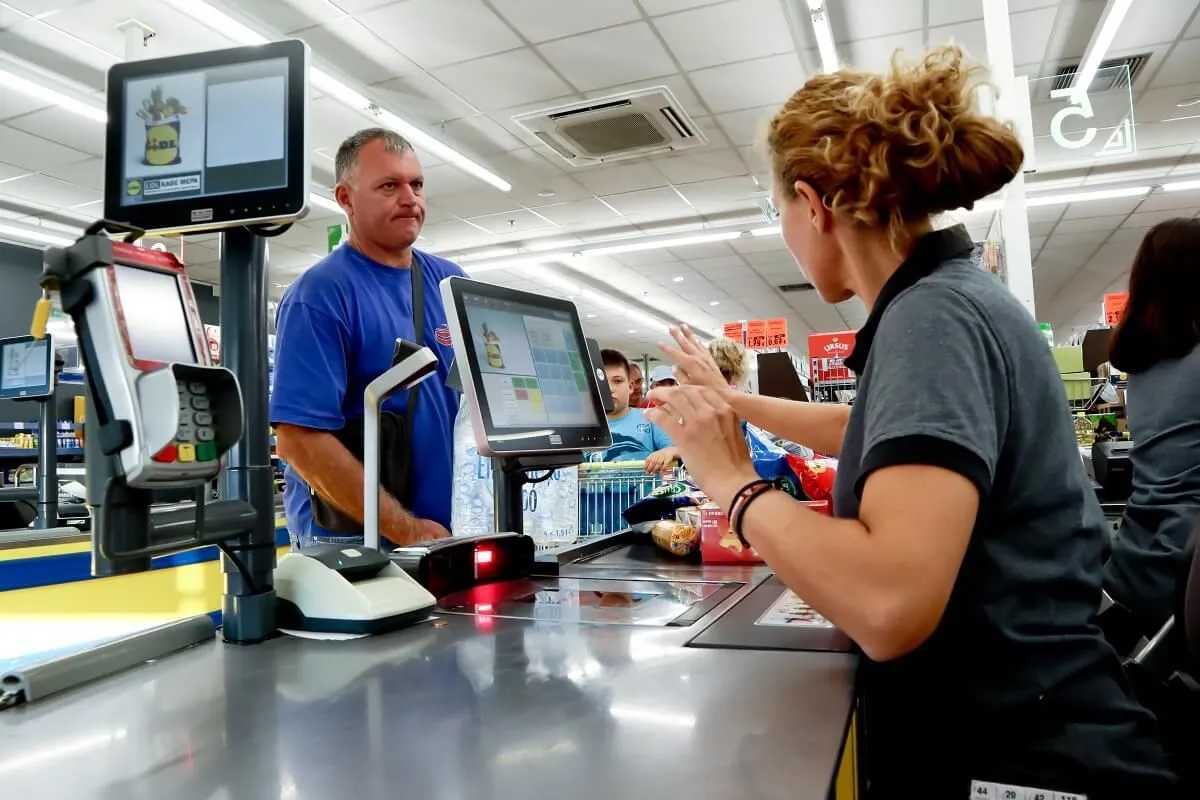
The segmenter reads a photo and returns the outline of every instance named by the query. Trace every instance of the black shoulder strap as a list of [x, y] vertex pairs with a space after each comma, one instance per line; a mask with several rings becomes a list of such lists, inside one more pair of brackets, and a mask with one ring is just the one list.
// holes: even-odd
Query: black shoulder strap
[[[425, 321], [424, 294], [424, 280], [422, 264], [414, 251], [410, 268], [412, 287], [411, 293], [413, 306], [414, 336], [414, 343], [420, 347], [426, 346], [424, 325]], [[405, 446], [411, 448], [413, 424], [419, 397], [419, 384], [409, 389], [407, 407], [404, 422], [404, 440]], [[416, 456], [412, 453], [410, 459]]]

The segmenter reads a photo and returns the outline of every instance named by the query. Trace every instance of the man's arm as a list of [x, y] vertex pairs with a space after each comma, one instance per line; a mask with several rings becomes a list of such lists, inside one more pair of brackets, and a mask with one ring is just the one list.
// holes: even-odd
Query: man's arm
[[[281, 423], [276, 426], [276, 448], [278, 456], [298, 471], [311, 488], [341, 511], [361, 524], [364, 518], [364, 467], [331, 432]], [[380, 487], [380, 536], [398, 545], [407, 545], [421, 540], [418, 522], [391, 494]]]
[[740, 418], [781, 438], [803, 445], [816, 452], [831, 456], [839, 456], [850, 411], [850, 406], [840, 404], [810, 403], [733, 391], [728, 391], [724, 397]]

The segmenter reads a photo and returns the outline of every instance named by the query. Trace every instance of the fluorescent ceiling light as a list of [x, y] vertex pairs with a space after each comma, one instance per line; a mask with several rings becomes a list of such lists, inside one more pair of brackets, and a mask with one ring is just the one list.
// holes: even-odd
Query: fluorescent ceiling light
[[1097, 72], [1106, 55], [1108, 50], [1134, 0], [1107, 0], [1101, 19], [1073, 81], [1072, 89], [1075, 94], [1085, 94], [1095, 78]]
[[73, 244], [75, 240], [64, 235], [60, 235], [47, 231], [8, 224], [0, 222], [0, 237], [10, 237], [24, 242], [65, 247]]
[[1200, 180], [1189, 180], [1187, 181], [1181, 181], [1164, 184], [1161, 187], [1164, 192], [1172, 192], [1200, 190]]
[[583, 250], [580, 255], [587, 256], [599, 256], [687, 246], [731, 240], [742, 236], [742, 231], [727, 231], [725, 232], [713, 233], [662, 240], [655, 240], [622, 244]]
[[105, 110], [34, 81], [29, 80], [5, 69], [0, 69], [0, 84], [44, 103], [59, 107], [89, 120], [103, 124], [107, 122], [107, 114]]
[[836, 72], [839, 68], [839, 62], [835, 43], [828, 15], [827, 0], [808, 0], [811, 22], [818, 47], [824, 72]]
[[1152, 187], [1148, 186], [1140, 186], [1116, 189], [1088, 191], [1041, 196], [1027, 197], [1026, 206], [1031, 208], [1073, 203], [1125, 198], [1143, 196], [1149, 193]]
[[[451, 164], [502, 191], [511, 191], [511, 184], [496, 174], [375, 102], [352, 87], [319, 68], [313, 67], [310, 71], [310, 80], [313, 86], [347, 106], [404, 136], [415, 146]], [[269, 42], [273, 38], [247, 25], [201, 0], [168, 0], [173, 6], [214, 30], [243, 45], [259, 45]]]
[[763, 236], [780, 235], [781, 233], [781, 226], [777, 225], [768, 227], [758, 228], [750, 231], [751, 235], [757, 237]]

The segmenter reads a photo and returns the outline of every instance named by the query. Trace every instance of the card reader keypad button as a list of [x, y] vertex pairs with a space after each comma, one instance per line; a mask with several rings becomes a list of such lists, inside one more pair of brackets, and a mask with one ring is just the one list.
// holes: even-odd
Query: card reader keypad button
[[154, 456], [154, 460], [163, 463], [176, 463], [211, 462], [217, 459], [215, 416], [211, 409], [211, 402], [208, 396], [208, 386], [204, 381], [177, 381], [176, 386], [179, 400], [178, 423], [175, 439]]

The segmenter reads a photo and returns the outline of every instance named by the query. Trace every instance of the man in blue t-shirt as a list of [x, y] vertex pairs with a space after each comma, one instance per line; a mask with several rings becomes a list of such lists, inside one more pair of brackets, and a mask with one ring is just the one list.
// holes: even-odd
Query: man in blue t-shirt
[[[380, 538], [398, 546], [447, 536], [451, 515], [452, 477], [452, 433], [459, 397], [444, 384], [454, 353], [438, 286], [443, 278], [465, 274], [457, 265], [413, 248], [425, 218], [424, 180], [421, 166], [409, 142], [391, 131], [367, 128], [344, 141], [336, 154], [336, 200], [347, 215], [351, 233], [345, 242], [297, 279], [286, 292], [277, 311], [274, 381], [269, 418], [276, 429], [278, 454], [285, 463], [285, 511], [292, 542], [304, 546], [317, 542], [362, 542], [361, 530], [329, 531], [314, 522], [309, 487], [331, 506], [360, 525], [363, 518], [363, 464], [334, 435], [362, 415], [365, 385], [391, 367], [396, 338], [427, 345], [439, 359], [438, 373], [418, 386], [420, 397], [412, 427], [410, 485], [411, 508], [405, 508], [394, 495], [381, 490]], [[420, 269], [424, 284], [424, 331], [414, 332], [412, 269]], [[407, 408], [408, 392], [398, 392], [383, 404], [386, 411], [401, 413]]]
[[613, 396], [613, 412], [608, 414], [608, 422], [613, 445], [603, 453], [602, 460], [606, 462], [621, 461], [645, 461], [645, 469], [648, 474], [660, 472], [671, 467], [679, 456], [666, 433], [645, 418], [643, 409], [631, 407], [631, 364], [620, 351], [605, 349], [601, 353], [609, 386]]

